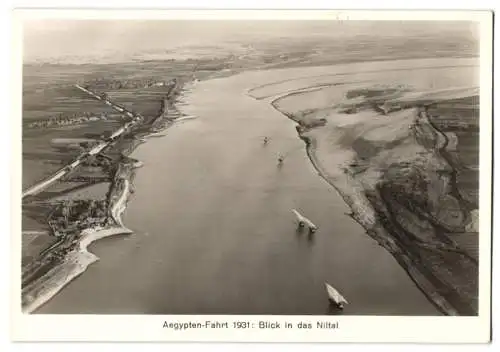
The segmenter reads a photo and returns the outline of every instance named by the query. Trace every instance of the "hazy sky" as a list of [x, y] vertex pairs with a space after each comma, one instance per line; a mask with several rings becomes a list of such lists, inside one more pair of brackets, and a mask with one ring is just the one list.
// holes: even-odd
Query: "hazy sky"
[[306, 39], [312, 37], [336, 38], [345, 36], [364, 35], [387, 37], [394, 36], [414, 35], [420, 33], [441, 35], [452, 32], [470, 33], [474, 27], [469, 23], [431, 22], [367, 22], [359, 22], [349, 21], [341, 23], [333, 21], [180, 21], [142, 21], [122, 20], [118, 21], [102, 20], [57, 20], [27, 21], [24, 26], [24, 57], [27, 62], [35, 60], [48, 61], [54, 59], [79, 60], [105, 58], [125, 59], [130, 55], [142, 52], [158, 52], [189, 45], [225, 45], [229, 42], [238, 43], [286, 38]]

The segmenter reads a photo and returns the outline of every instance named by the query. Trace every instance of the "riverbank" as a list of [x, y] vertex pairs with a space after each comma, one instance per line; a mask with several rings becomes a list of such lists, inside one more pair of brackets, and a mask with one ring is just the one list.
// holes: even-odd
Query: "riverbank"
[[[411, 107], [422, 103], [415, 96], [427, 100], [440, 99], [441, 91], [436, 96], [417, 93], [407, 99], [401, 98], [408, 106], [402, 110], [382, 115], [362, 109], [363, 99], [356, 99], [356, 112], [346, 113], [334, 108], [321, 110], [321, 115], [309, 110], [304, 114], [293, 114], [279, 106], [280, 101], [291, 95], [301, 95], [301, 90], [273, 99], [270, 105], [297, 123], [298, 136], [305, 142], [308, 156], [320, 176], [339, 192], [351, 209], [351, 216], [384, 248], [395, 258], [425, 295], [444, 315], [477, 315], [477, 261], [455, 243], [448, 233], [465, 231], [471, 217], [468, 211], [449, 191], [455, 187], [452, 175], [455, 171], [443, 155], [448, 147], [448, 137], [433, 126], [427, 118], [425, 109]], [[447, 97], [456, 93], [458, 100], [474, 90], [444, 91]]]
[[100, 239], [116, 235], [131, 234], [130, 230], [124, 227], [111, 227], [103, 229], [88, 229], [81, 233], [81, 239], [77, 250], [73, 250], [68, 253], [62, 264], [57, 265], [41, 278], [24, 288], [22, 292], [23, 298], [23, 313], [29, 313], [33, 312], [48, 301], [73, 280], [85, 272], [88, 266], [99, 260], [99, 258], [87, 250], [87, 246]]
[[100, 226], [87, 228], [80, 232], [75, 238], [71, 238], [65, 246], [61, 244], [46, 252], [45, 256], [57, 255], [62, 257], [60, 263], [56, 263], [44, 274], [24, 287], [22, 291], [23, 303], [23, 312], [31, 313], [49, 300], [74, 279], [85, 272], [88, 266], [99, 260], [99, 258], [86, 250], [90, 244], [100, 239], [116, 235], [132, 234], [134, 232], [124, 226], [121, 216], [126, 208], [126, 204], [131, 193], [130, 185], [137, 161], [127, 159], [119, 164], [117, 172], [112, 182], [109, 194], [109, 217], [107, 221], [108, 225], [104, 227]]
[[109, 166], [116, 169], [106, 196], [108, 207], [101, 220], [96, 221], [100, 225], [92, 226], [63, 237], [47, 250], [44, 251], [42, 257], [34, 261], [25, 271], [30, 273], [29, 278], [23, 279], [22, 296], [22, 308], [24, 313], [32, 313], [58, 293], [70, 282], [85, 272], [90, 265], [99, 260], [99, 258], [87, 250], [87, 246], [100, 239], [117, 235], [133, 234], [134, 233], [123, 224], [122, 215], [126, 209], [128, 200], [133, 192], [133, 181], [136, 169], [142, 167], [142, 162], [128, 157], [139, 145], [145, 142], [149, 135], [156, 134], [169, 127], [179, 115], [175, 107], [175, 101], [182, 85], [176, 81], [175, 86], [170, 88], [162, 102], [158, 116], [138, 126], [129, 133], [127, 142], [121, 143], [116, 152], [120, 155], [115, 164]]

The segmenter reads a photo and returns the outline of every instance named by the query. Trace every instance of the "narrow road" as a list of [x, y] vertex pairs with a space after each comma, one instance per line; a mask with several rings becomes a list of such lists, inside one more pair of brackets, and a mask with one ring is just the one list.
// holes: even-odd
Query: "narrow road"
[[111, 210], [111, 211], [113, 218], [120, 226], [125, 227], [121, 218], [121, 214], [124, 210], [126, 206], [126, 201], [129, 195], [129, 182], [128, 180], [124, 180], [124, 188], [121, 194], [119, 199], [115, 202]]

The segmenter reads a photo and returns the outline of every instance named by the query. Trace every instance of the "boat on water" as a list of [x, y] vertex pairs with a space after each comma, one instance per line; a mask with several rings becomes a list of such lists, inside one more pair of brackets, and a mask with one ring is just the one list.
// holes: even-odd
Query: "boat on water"
[[331, 303], [335, 304], [338, 308], [343, 309], [345, 304], [348, 304], [347, 300], [334, 288], [332, 286], [325, 282], [325, 285], [328, 296]]
[[316, 232], [317, 228], [317, 226], [312, 223], [313, 222], [301, 214], [295, 209], [292, 209], [292, 211], [295, 215], [297, 219], [298, 223], [298, 226], [301, 227], [307, 226], [309, 229], [311, 233]]

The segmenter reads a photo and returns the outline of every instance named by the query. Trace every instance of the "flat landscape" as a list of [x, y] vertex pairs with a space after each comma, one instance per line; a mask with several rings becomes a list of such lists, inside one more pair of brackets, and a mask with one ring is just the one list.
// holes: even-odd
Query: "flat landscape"
[[[437, 31], [419, 29], [407, 37], [357, 33], [348, 37], [297, 39], [250, 40], [196, 48], [186, 46], [182, 58], [161, 53], [117, 62], [25, 62], [23, 81], [23, 191], [23, 311], [32, 313], [141, 314], [464, 315], [478, 315], [479, 88], [477, 43], [467, 26]], [[324, 283], [334, 285], [350, 302], [342, 310], [329, 302]], [[318, 229], [313, 234], [297, 226], [292, 208], [306, 215]]]
[[[360, 85], [342, 84], [315, 90], [295, 91], [273, 101], [273, 106], [300, 124], [299, 134], [308, 142], [311, 159], [322, 176], [342, 193], [353, 209], [352, 216], [388, 250], [393, 253], [423, 290], [432, 285], [440, 285], [439, 292], [444, 296], [438, 300], [453, 302], [440, 305], [443, 310], [472, 314], [477, 311], [477, 252], [470, 248], [478, 248], [478, 234], [469, 230], [478, 227], [476, 213], [478, 204], [466, 200], [461, 194], [477, 188], [477, 161], [467, 160], [471, 154], [478, 154], [478, 138], [459, 138], [466, 133], [456, 135], [451, 124], [461, 122], [463, 131], [471, 131], [473, 136], [478, 127], [478, 81], [470, 61], [463, 61], [450, 68], [433, 69], [431, 73], [414, 68], [404, 71], [395, 62], [390, 66], [398, 72], [397, 78], [382, 72], [370, 82]], [[474, 111], [454, 110], [453, 118], [440, 107], [443, 101], [451, 105], [467, 106]], [[457, 169], [470, 171], [460, 178], [470, 182], [457, 182]], [[419, 274], [411, 274], [423, 259], [425, 268], [418, 268]], [[443, 263], [450, 263], [447, 271], [442, 270]], [[438, 296], [433, 288], [428, 296]], [[455, 146], [449, 144], [449, 139], [456, 140]], [[426, 279], [418, 278], [424, 271]], [[429, 119], [428, 110], [432, 111], [433, 117]]]

